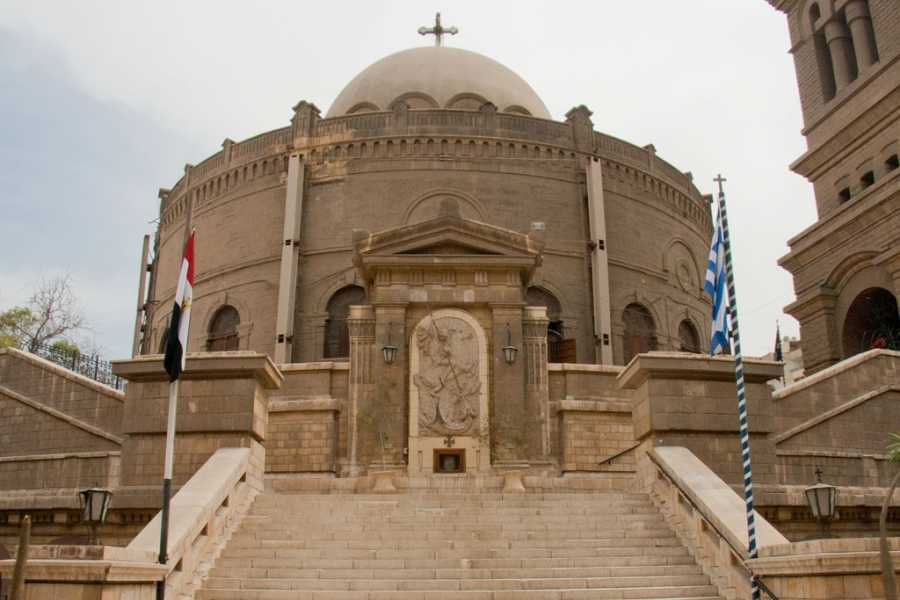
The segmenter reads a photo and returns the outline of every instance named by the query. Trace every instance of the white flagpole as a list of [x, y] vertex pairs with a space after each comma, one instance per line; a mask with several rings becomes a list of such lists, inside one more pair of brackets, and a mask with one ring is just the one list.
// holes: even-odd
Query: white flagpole
[[[162, 492], [163, 498], [161, 521], [160, 546], [158, 560], [160, 564], [166, 564], [171, 492], [171, 484], [173, 469], [174, 448], [179, 380], [170, 382], [164, 466], [164, 475]], [[156, 596], [157, 600], [164, 600], [165, 590], [165, 578], [157, 583]]]

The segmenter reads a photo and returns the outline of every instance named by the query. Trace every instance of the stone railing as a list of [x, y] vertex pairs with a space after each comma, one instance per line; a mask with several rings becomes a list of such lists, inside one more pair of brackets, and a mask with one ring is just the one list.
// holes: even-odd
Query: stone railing
[[[721, 596], [730, 600], [750, 598], [750, 572], [748, 564], [745, 503], [732, 489], [685, 447], [657, 447], [646, 453], [656, 472], [648, 491], [669, 524], [719, 590]], [[789, 543], [787, 539], [757, 512], [755, 516], [758, 547], [762, 547]]]
[[[95, 591], [100, 585], [103, 600], [129, 600], [135, 598], [154, 598], [157, 581], [165, 581], [167, 599], [191, 595], [232, 533], [237, 527], [259, 490], [251, 483], [258, 478], [247, 475], [252, 468], [251, 450], [244, 448], [223, 448], [214, 453], [173, 498], [171, 504], [168, 559], [165, 565], [157, 564], [161, 514], [157, 514], [127, 547], [96, 546], [87, 548], [63, 547], [39, 547], [32, 552], [26, 571], [26, 586], [29, 599], [43, 600], [90, 597], [95, 597]], [[0, 560], [0, 577], [10, 577], [14, 560]]]
[[[825, 539], [779, 545], [760, 549], [759, 558], [749, 561], [749, 565], [753, 572], [765, 581], [769, 589], [781, 600], [806, 600], [830, 598], [880, 599], [885, 597], [879, 558], [879, 540], [875, 538], [851, 538], [847, 539]], [[895, 570], [900, 566], [900, 538], [891, 538], [889, 542]], [[900, 584], [896, 592], [900, 595]]]

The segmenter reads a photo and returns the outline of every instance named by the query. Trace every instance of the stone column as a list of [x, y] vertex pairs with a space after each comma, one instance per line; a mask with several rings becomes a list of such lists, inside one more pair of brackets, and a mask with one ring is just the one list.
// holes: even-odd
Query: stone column
[[523, 328], [523, 350], [526, 373], [526, 428], [529, 450], [529, 457], [534, 461], [549, 461], [550, 449], [549, 389], [547, 333], [549, 321], [546, 307], [529, 306], [524, 309]]
[[[371, 415], [374, 419], [373, 448], [363, 451], [370, 463], [376, 463], [384, 468], [404, 468], [403, 450], [408, 442], [408, 421], [409, 417], [407, 379], [409, 354], [407, 345], [406, 318], [406, 305], [375, 305], [375, 337], [373, 366], [374, 380], [379, 384], [375, 386], [373, 403], [378, 413]], [[385, 363], [382, 350], [389, 343], [398, 349], [393, 364], [389, 365]], [[382, 449], [382, 436], [384, 444]]]
[[841, 20], [833, 19], [826, 23], [824, 30], [834, 70], [836, 87], [839, 91], [854, 79], [855, 64], [853, 64], [850, 34], [845, 24]]
[[853, 45], [860, 70], [864, 69], [877, 61], [877, 52], [869, 14], [868, 3], [864, 0], [852, 0], [845, 5], [845, 14], [852, 38]]
[[840, 360], [842, 350], [835, 316], [836, 298], [833, 292], [822, 291], [816, 296], [802, 302], [797, 302], [787, 307], [788, 312], [800, 322], [803, 345], [803, 360], [805, 372], [807, 376], [834, 364]]
[[526, 466], [527, 447], [526, 426], [527, 405], [525, 397], [525, 362], [520, 351], [514, 364], [507, 364], [503, 356], [502, 348], [508, 344], [522, 349], [522, 306], [492, 306], [492, 337], [489, 349], [492, 366], [492, 378], [491, 387], [492, 403], [490, 416], [493, 466], [501, 468], [515, 468]]
[[348, 446], [349, 476], [356, 476], [362, 472], [361, 449], [367, 443], [371, 446], [371, 440], [374, 436], [372, 424], [372, 400], [374, 389], [373, 367], [375, 338], [375, 323], [373, 306], [355, 305], [350, 307], [347, 323], [349, 328], [350, 364], [348, 399]]
[[595, 354], [595, 360], [601, 364], [613, 364], [611, 336], [611, 309], [608, 256], [606, 246], [606, 227], [602, 172], [602, 163], [597, 159], [590, 159], [586, 168], [588, 213], [590, 237], [589, 246], [591, 261], [591, 281], [593, 316], [593, 327]]
[[282, 256], [281, 260], [276, 325], [276, 334], [274, 359], [277, 365], [292, 362], [294, 327], [294, 320], [300, 253], [300, 235], [302, 222], [305, 164], [298, 154], [291, 154], [289, 158], [284, 214]]

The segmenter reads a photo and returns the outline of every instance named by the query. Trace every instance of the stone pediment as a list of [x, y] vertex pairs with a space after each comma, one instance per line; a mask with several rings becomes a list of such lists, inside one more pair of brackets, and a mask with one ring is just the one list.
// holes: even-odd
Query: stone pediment
[[532, 272], [540, 263], [543, 240], [540, 233], [526, 234], [449, 214], [445, 214], [430, 220], [374, 233], [354, 231], [354, 259], [357, 266], [368, 274], [376, 266], [415, 266], [421, 268], [435, 267], [506, 268], [514, 267]]

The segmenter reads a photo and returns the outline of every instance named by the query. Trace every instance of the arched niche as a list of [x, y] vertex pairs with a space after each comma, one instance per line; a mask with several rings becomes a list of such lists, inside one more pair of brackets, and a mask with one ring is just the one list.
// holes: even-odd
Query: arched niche
[[679, 351], [694, 353], [701, 353], [702, 349], [701, 338], [698, 329], [691, 319], [685, 318], [680, 321], [678, 328]]
[[548, 353], [548, 362], [555, 363], [577, 363], [577, 354], [576, 341], [572, 339], [567, 339], [562, 307], [558, 297], [543, 287], [533, 286], [526, 290], [525, 299], [527, 306], [542, 306], [547, 308], [547, 315], [549, 320], [548, 327], [547, 349]]
[[325, 329], [323, 341], [323, 359], [345, 358], [349, 357], [349, 332], [347, 326], [347, 322], [350, 306], [367, 304], [365, 289], [356, 285], [348, 285], [336, 291], [329, 300], [326, 306], [327, 317], [325, 323]]
[[658, 346], [657, 329], [655, 321], [650, 311], [642, 304], [634, 302], [624, 308], [622, 319], [624, 324], [623, 345], [623, 358], [624, 364], [628, 364], [637, 354], [656, 350]]
[[234, 306], [228, 305], [224, 305], [217, 309], [209, 323], [207, 330], [206, 350], [211, 351], [231, 351], [239, 349], [239, 335], [238, 328], [240, 324], [240, 316], [238, 311]]
[[402, 224], [407, 225], [423, 222], [438, 217], [441, 212], [442, 203], [448, 199], [454, 200], [459, 209], [460, 217], [481, 222], [486, 222], [485, 211], [482, 205], [473, 197], [458, 190], [448, 189], [435, 189], [427, 192], [411, 202], [404, 214]]
[[897, 299], [889, 290], [879, 287], [871, 287], [860, 292], [851, 303], [843, 322], [841, 330], [842, 354], [844, 358], [875, 348], [900, 350], [900, 316]]

